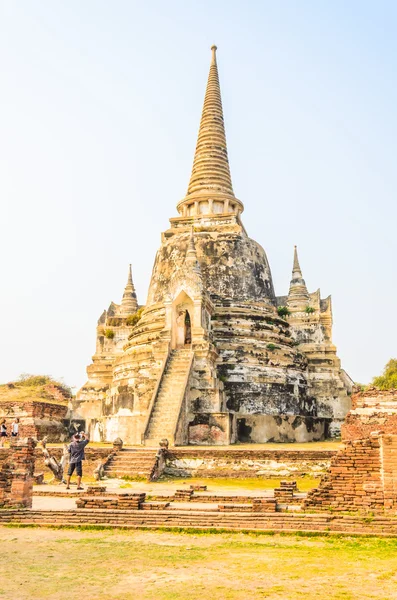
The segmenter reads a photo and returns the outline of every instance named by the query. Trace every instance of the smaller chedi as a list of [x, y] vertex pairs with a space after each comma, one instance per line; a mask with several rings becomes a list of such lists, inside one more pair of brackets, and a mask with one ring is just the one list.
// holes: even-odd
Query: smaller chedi
[[170, 227], [162, 234], [160, 247], [156, 255], [145, 307], [139, 308], [130, 271], [127, 285], [120, 306], [112, 303], [98, 321], [96, 354], [87, 370], [88, 381], [77, 394], [77, 409], [88, 425], [92, 439], [110, 441], [119, 436], [128, 444], [157, 445], [163, 437], [172, 444], [227, 444], [239, 442], [310, 441], [338, 435], [344, 418], [350, 407], [351, 382], [342, 369], [332, 339], [332, 310], [330, 297], [321, 300], [320, 292], [309, 293], [303, 278], [295, 247], [292, 277], [288, 296], [276, 297], [269, 263], [264, 249], [248, 236], [242, 221], [243, 203], [234, 193], [229, 165], [215, 45], [214, 46], [191, 176], [186, 195], [177, 205], [178, 215], [170, 219]]

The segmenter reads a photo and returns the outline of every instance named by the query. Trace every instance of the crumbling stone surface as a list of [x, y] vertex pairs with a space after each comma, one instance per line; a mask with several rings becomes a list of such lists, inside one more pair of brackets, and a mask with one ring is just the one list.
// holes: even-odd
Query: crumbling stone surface
[[260, 476], [265, 478], [294, 477], [308, 476], [313, 477], [319, 477], [329, 468], [331, 459], [336, 451], [301, 450], [297, 451], [289, 450], [256, 450], [231, 448], [225, 449], [209, 449], [193, 447], [189, 448], [174, 448], [167, 453], [165, 474], [180, 477], [225, 477], [232, 478]]

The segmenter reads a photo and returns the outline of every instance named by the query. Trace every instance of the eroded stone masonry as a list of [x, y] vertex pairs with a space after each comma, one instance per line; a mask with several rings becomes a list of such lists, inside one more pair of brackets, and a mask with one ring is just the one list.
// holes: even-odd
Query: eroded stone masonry
[[79, 392], [76, 409], [86, 421], [93, 439], [111, 441], [118, 435], [127, 443], [157, 445], [161, 438], [167, 438], [171, 444], [229, 444], [235, 442], [300, 441], [319, 440], [339, 433], [341, 423], [350, 407], [350, 381], [342, 369], [332, 339], [332, 298], [321, 299], [320, 292], [309, 293], [303, 278], [295, 247], [291, 285], [287, 296], [276, 296], [269, 263], [263, 247], [248, 237], [242, 221], [243, 203], [234, 194], [229, 166], [215, 47], [213, 47], [210, 69], [192, 172], [186, 196], [177, 205], [178, 216], [170, 219], [170, 227], [163, 234], [155, 260], [146, 305], [139, 307], [130, 270], [121, 305], [112, 303], [98, 320], [96, 352], [88, 369], [88, 381]]

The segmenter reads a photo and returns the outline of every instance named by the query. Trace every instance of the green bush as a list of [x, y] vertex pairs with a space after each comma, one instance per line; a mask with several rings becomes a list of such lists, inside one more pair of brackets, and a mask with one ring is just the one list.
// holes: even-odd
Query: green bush
[[72, 397], [73, 393], [71, 388], [67, 385], [61, 381], [58, 381], [47, 375], [33, 375], [25, 373], [20, 375], [18, 379], [15, 383], [17, 387], [39, 387], [48, 385], [52, 385], [58, 388], [68, 397]]
[[382, 390], [397, 389], [397, 359], [390, 359], [386, 365], [384, 370], [383, 375], [374, 378], [372, 384]]
[[129, 326], [134, 326], [140, 321], [143, 311], [144, 307], [142, 307], [139, 309], [133, 314], [128, 316], [126, 320], [126, 325]]
[[315, 309], [314, 308], [310, 306], [306, 306], [305, 311], [307, 314], [311, 314], [315, 312]]
[[281, 347], [272, 343], [268, 343], [266, 347], [269, 351], [273, 351], [277, 349], [281, 349], [279, 348]]
[[277, 309], [278, 315], [281, 317], [288, 317], [291, 313], [287, 306], [279, 306]]
[[52, 382], [51, 378], [49, 376], [39, 375], [22, 374], [18, 379], [19, 386], [34, 387], [40, 386], [48, 384]]
[[104, 334], [107, 339], [113, 339], [115, 337], [115, 333], [114, 330], [110, 329], [106, 329], [105, 331], [104, 329]]

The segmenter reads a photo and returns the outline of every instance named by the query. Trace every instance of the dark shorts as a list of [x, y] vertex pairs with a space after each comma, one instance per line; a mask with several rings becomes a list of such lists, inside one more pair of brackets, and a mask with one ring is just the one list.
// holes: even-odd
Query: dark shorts
[[76, 475], [81, 477], [82, 475], [82, 461], [75, 463], [70, 463], [69, 465], [68, 472], [68, 476], [71, 476], [74, 472], [76, 469]]
[[17, 437], [18, 435], [18, 433], [16, 433], [12, 432], [11, 435], [13, 437]]
[[7, 437], [7, 433], [5, 432], [1, 432], [0, 435], [0, 437]]

